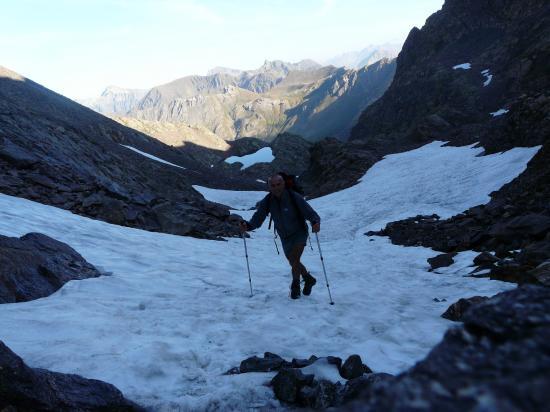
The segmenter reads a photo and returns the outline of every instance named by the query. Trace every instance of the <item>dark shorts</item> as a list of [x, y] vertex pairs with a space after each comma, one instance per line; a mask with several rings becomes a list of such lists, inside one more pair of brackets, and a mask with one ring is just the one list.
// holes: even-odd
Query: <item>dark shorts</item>
[[281, 238], [281, 241], [285, 255], [288, 258], [291, 251], [297, 245], [301, 245], [305, 246], [307, 242], [308, 234], [306, 231], [299, 231], [290, 236], [285, 239]]

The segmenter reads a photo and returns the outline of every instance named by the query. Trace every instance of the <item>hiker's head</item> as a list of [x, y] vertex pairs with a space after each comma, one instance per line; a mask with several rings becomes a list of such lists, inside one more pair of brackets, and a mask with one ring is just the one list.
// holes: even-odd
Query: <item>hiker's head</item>
[[274, 195], [278, 197], [280, 197], [284, 191], [285, 187], [285, 183], [283, 178], [280, 174], [275, 174], [269, 178], [268, 183], [269, 187], [269, 191]]

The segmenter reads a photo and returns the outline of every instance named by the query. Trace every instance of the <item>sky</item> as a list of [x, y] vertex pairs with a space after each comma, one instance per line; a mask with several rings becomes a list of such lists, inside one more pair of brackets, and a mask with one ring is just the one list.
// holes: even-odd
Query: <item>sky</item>
[[0, 0], [0, 48], [2, 57], [0, 64], [71, 98], [97, 97], [108, 84], [130, 88], [149, 88], [191, 74], [203, 75], [216, 65], [248, 70], [257, 68], [266, 60], [278, 59], [293, 62], [308, 58], [319, 61], [347, 52], [358, 50], [373, 44], [402, 43], [413, 26], [422, 27], [427, 17], [442, 7], [443, 0], [211, 0]]

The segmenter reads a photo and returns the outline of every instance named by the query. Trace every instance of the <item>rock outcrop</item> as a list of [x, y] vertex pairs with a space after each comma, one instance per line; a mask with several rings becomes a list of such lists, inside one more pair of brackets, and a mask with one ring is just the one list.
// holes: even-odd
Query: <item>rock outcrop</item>
[[78, 375], [53, 372], [42, 369], [28, 367], [21, 358], [11, 351], [4, 343], [0, 340], [0, 411], [25, 411], [80, 412], [105, 411], [122, 412], [145, 411], [141, 407], [126, 399], [120, 391], [112, 385], [102, 381], [84, 378]]
[[13, 238], [0, 235], [0, 303], [6, 303], [23, 302], [48, 296], [60, 288], [68, 281], [99, 277], [101, 273], [72, 248], [66, 244], [39, 233], [30, 233], [18, 238]]

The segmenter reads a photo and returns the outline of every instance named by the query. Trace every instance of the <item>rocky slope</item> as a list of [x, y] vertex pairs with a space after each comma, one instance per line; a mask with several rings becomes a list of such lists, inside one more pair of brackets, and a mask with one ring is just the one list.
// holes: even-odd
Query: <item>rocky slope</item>
[[[0, 68], [0, 191], [5, 194], [22, 197], [70, 210], [76, 213], [117, 224], [170, 233], [210, 238], [235, 232], [234, 228], [227, 220], [229, 213], [226, 208], [207, 202], [191, 187], [191, 183], [205, 183], [216, 177], [213, 173], [206, 174], [204, 168], [187, 154], [167, 146], [150, 137], [123, 126], [4, 68]], [[170, 166], [147, 158], [122, 146], [123, 143], [182, 167]]]
[[[380, 234], [388, 235], [394, 243], [422, 245], [446, 252], [453, 252], [470, 249], [497, 252], [494, 263], [479, 268], [492, 278], [520, 282], [538, 282], [533, 273], [550, 258], [550, 115], [549, 76], [545, 66], [550, 57], [550, 5], [543, 1], [458, 2], [449, 0], [442, 10], [430, 17], [422, 30], [413, 29], [398, 59], [398, 66], [394, 82], [383, 97], [365, 111], [353, 132], [352, 139], [379, 154], [411, 148], [436, 138], [448, 140], [453, 144], [464, 144], [478, 141], [490, 152], [505, 150], [516, 146], [543, 146], [524, 173], [494, 194], [489, 205], [476, 207], [445, 221], [430, 217], [420, 217], [390, 224]], [[471, 70], [453, 69], [453, 63], [471, 63]], [[491, 116], [500, 108], [510, 111], [499, 116]], [[490, 78], [480, 72], [490, 69]]]
[[364, 109], [381, 97], [391, 84], [395, 71], [395, 60], [383, 59], [369, 66], [354, 70], [339, 69], [305, 97], [301, 103], [286, 112], [287, 122], [285, 127], [288, 131], [302, 136], [307, 139], [316, 140], [321, 136], [325, 137], [330, 136], [346, 140], [349, 136], [351, 129], [357, 122], [360, 115]]
[[[397, 60], [397, 67], [394, 81], [383, 97], [365, 111], [352, 133], [351, 139], [367, 142], [374, 148], [384, 153], [406, 150], [437, 138], [460, 144], [479, 142], [489, 151], [493, 152], [520, 145], [531, 146], [543, 143], [549, 130], [533, 126], [538, 121], [546, 125], [548, 77], [546, 66], [550, 52], [548, 43], [549, 31], [548, 19], [549, 7], [548, 2], [537, 0], [522, 2], [511, 0], [487, 1], [467, 1], [447, 0], [441, 11], [432, 15], [421, 30], [414, 28], [410, 33]], [[495, 118], [491, 114], [505, 108], [511, 112]]]

